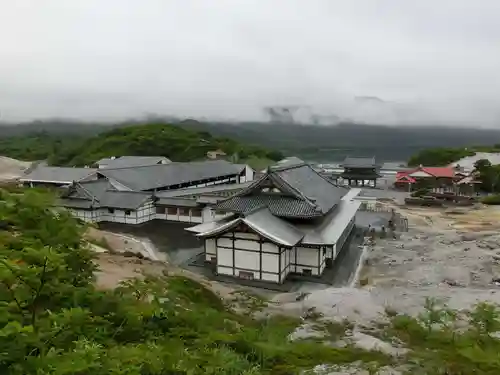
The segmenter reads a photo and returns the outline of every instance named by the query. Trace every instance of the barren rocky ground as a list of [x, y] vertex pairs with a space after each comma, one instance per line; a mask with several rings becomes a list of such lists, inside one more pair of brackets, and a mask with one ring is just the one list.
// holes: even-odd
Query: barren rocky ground
[[384, 318], [386, 310], [415, 315], [421, 311], [427, 297], [435, 298], [455, 309], [468, 309], [479, 301], [489, 301], [500, 304], [500, 225], [500, 209], [489, 207], [465, 211], [447, 212], [443, 210], [425, 209], [402, 210], [409, 219], [410, 229], [398, 239], [377, 239], [374, 245], [368, 247], [364, 265], [360, 277], [362, 286], [347, 288], [325, 288], [309, 293], [302, 302], [295, 301], [296, 296], [284, 294], [276, 296], [275, 300], [281, 302], [284, 309], [299, 309], [306, 310], [313, 307], [325, 315], [338, 319], [347, 319], [366, 325], [371, 321]]
[[20, 177], [24, 172], [33, 163], [21, 161], [3, 156], [0, 156], [0, 181], [8, 181], [16, 179]]

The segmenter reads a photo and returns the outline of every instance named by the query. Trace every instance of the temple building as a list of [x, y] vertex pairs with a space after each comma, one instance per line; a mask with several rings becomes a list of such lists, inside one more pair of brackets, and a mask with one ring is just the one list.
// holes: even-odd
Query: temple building
[[340, 175], [345, 183], [346, 180], [349, 186], [363, 187], [367, 186], [376, 187], [377, 179], [381, 177], [379, 173], [380, 167], [376, 162], [375, 157], [369, 158], [363, 158], [347, 157], [341, 165], [344, 170]]
[[336, 185], [316, 172], [311, 166], [303, 162], [278, 165], [268, 168], [264, 175], [234, 195], [218, 203], [215, 208], [219, 214], [226, 214], [217, 221], [203, 223], [187, 229], [203, 240], [205, 261], [211, 264], [216, 274], [249, 280], [256, 280], [282, 284], [291, 273], [319, 277], [333, 262], [353, 231], [356, 214], [362, 202], [353, 198], [360, 189], [351, 190]]

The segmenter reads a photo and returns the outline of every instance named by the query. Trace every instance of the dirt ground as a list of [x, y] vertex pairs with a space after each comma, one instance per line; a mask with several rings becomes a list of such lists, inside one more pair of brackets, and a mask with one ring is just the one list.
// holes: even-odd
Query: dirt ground
[[31, 166], [32, 162], [27, 162], [21, 161], [3, 156], [0, 156], [0, 181], [4, 182], [7, 181], [11, 181], [16, 179], [23, 175], [24, 171]]
[[500, 208], [483, 206], [474, 208], [447, 210], [416, 208], [397, 208], [400, 212], [409, 218], [409, 231], [396, 240], [390, 239], [377, 239], [374, 245], [367, 248], [365, 263], [360, 276], [363, 286], [348, 288], [323, 288], [312, 292], [301, 302], [296, 302], [294, 295], [278, 295], [274, 300], [281, 301], [283, 309], [304, 310], [313, 307], [327, 316], [340, 319], [346, 318], [362, 325], [378, 319], [384, 319], [388, 309], [402, 313], [417, 314], [421, 311], [427, 297], [435, 298], [453, 308], [461, 310], [470, 308], [479, 301], [487, 301], [500, 304]]
[[[96, 273], [96, 285], [100, 288], [104, 288], [108, 289], [117, 287], [120, 282], [136, 278], [142, 278], [147, 275], [156, 276], [167, 275], [178, 275], [187, 277], [201, 283], [220, 296], [228, 300], [234, 299], [234, 292], [243, 289], [234, 285], [227, 286], [220, 283], [208, 280], [201, 275], [169, 264], [165, 254], [155, 251], [147, 240], [104, 231], [93, 228], [90, 228], [84, 236], [91, 241], [91, 245], [97, 253], [96, 262], [100, 270]], [[132, 254], [140, 254], [138, 258]]]

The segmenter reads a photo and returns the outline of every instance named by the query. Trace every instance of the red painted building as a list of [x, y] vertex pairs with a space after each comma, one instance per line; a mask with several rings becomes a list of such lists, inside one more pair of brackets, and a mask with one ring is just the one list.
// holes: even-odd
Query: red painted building
[[464, 177], [459, 175], [453, 167], [427, 167], [419, 166], [419, 167], [405, 171], [397, 172], [396, 179], [394, 186], [399, 189], [410, 191], [422, 187], [428, 187], [440, 192], [454, 191], [455, 182]]

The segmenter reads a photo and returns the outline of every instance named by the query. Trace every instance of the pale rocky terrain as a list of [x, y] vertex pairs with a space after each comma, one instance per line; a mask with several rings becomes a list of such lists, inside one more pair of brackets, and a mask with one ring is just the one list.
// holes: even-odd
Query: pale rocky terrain
[[[361, 348], [378, 350], [395, 357], [405, 354], [407, 349], [395, 343], [388, 343], [376, 337], [377, 326], [388, 321], [389, 315], [405, 313], [415, 316], [422, 312], [427, 298], [433, 298], [454, 309], [464, 311], [483, 301], [500, 304], [500, 209], [493, 207], [480, 207], [458, 210], [416, 209], [399, 209], [409, 218], [410, 230], [396, 239], [377, 239], [372, 246], [367, 246], [364, 264], [359, 279], [362, 283], [346, 288], [323, 288], [303, 294], [298, 293], [277, 295], [274, 300], [284, 312], [306, 315], [312, 311], [322, 315], [321, 321], [332, 320], [338, 322], [348, 321], [352, 324], [345, 331], [343, 337], [333, 344], [342, 346], [352, 344]], [[332, 375], [369, 374], [367, 370], [354, 365], [348, 367], [320, 368], [311, 373]], [[292, 339], [311, 337], [328, 337], [328, 333], [307, 321], [292, 335]], [[401, 374], [402, 369], [383, 368], [377, 374]]]
[[410, 228], [407, 233], [402, 233], [399, 239], [377, 239], [373, 246], [368, 246], [363, 268], [359, 278], [367, 285], [344, 288], [324, 288], [309, 293], [303, 301], [295, 302], [297, 295], [285, 294], [276, 296], [274, 300], [282, 303], [285, 309], [299, 309], [306, 310], [313, 307], [325, 315], [341, 319], [347, 318], [356, 322], [365, 324], [370, 321], [384, 318], [384, 311], [388, 309], [414, 315], [419, 313], [426, 298], [430, 297], [439, 299], [456, 309], [467, 309], [479, 301], [500, 302], [500, 209], [492, 206], [460, 211], [450, 211], [431, 209], [403, 209], [405, 215], [409, 218]]
[[0, 181], [11, 181], [16, 179], [22, 176], [25, 170], [31, 166], [32, 162], [27, 162], [21, 161], [4, 156], [0, 156]]

